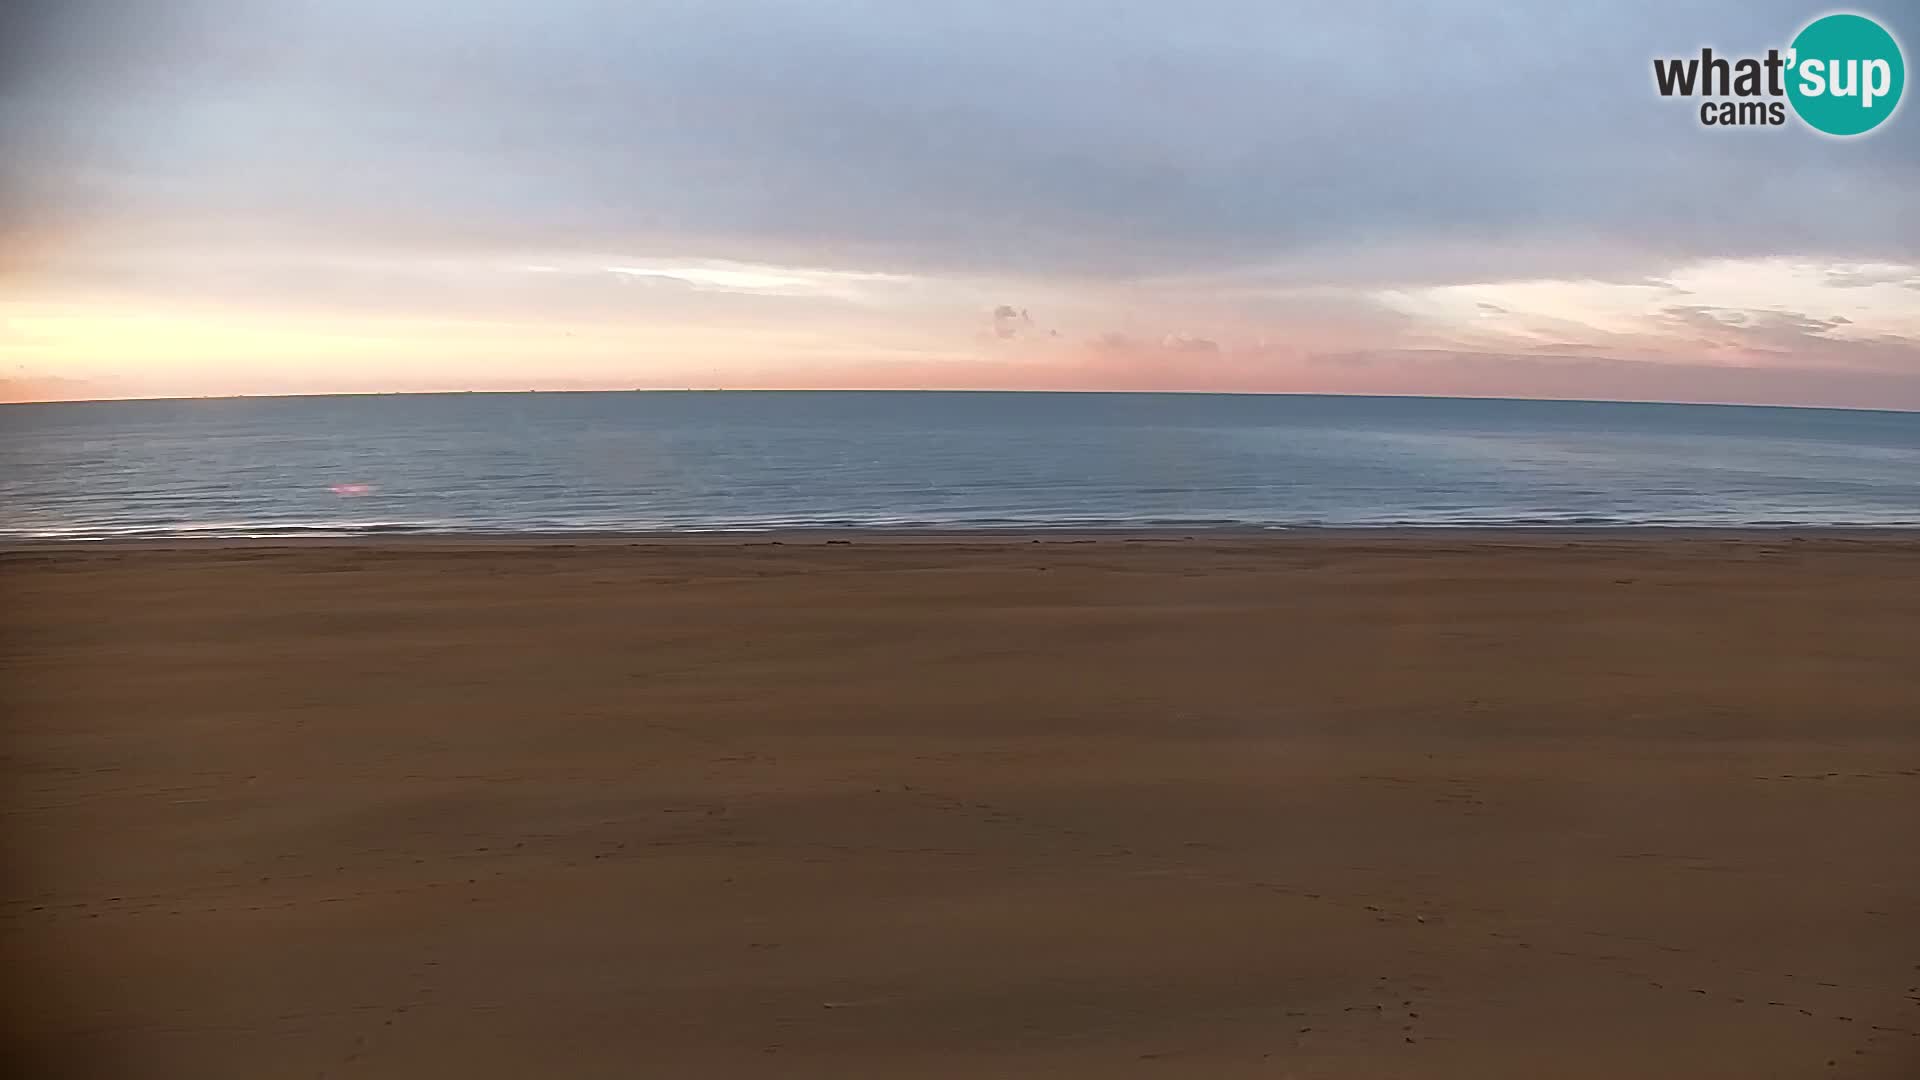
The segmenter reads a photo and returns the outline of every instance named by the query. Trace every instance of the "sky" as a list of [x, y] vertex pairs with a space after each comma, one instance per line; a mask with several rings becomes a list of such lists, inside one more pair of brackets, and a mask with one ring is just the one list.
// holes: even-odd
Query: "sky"
[[[1747, 402], [1920, 409], [1920, 117], [1910, 103], [1869, 136], [1836, 140], [1803, 127], [1703, 128], [1695, 103], [1657, 96], [1654, 57], [1763, 54], [1829, 8], [1769, 0], [1541, 5], [1483, 2], [938, 2], [549, 0], [17, 0], [0, 8], [0, 397], [17, 399], [288, 393], [631, 388], [973, 388], [1363, 393]], [[1920, 8], [1894, 2], [1854, 9], [1879, 18], [1915, 57]]]

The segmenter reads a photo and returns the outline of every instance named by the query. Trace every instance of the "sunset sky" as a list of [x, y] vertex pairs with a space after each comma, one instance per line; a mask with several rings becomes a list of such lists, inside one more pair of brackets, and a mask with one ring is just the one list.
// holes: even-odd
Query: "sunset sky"
[[[1920, 409], [1920, 119], [1911, 103], [1873, 135], [1843, 141], [1801, 127], [1704, 129], [1693, 104], [1654, 93], [1653, 57], [1780, 48], [1824, 6], [1770, 2], [1525, 5], [1506, 3], [1164, 3], [657, 2], [426, 0], [26, 0], [0, 14], [0, 372], [7, 398], [543, 388], [879, 387], [1348, 392], [1728, 401]], [[1911, 4], [1862, 6], [1903, 40], [1911, 66], [1920, 32]]]

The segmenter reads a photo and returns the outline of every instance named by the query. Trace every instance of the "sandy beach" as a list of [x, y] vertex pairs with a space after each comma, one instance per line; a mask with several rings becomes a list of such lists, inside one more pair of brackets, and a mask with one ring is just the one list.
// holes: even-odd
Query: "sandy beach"
[[1892, 1078], [1920, 1076], [1920, 538], [1893, 535], [1423, 534], [1384, 536], [784, 537], [531, 543], [449, 541], [61, 547], [0, 553], [7, 746], [5, 930], [14, 1046], [34, 1075], [177, 1077], [995, 1077]]

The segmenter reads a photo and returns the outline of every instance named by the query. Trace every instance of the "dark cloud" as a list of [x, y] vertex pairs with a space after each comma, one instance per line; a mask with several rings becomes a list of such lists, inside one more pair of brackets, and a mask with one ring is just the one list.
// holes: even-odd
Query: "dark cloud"
[[1908, 377], [1920, 372], [1920, 339], [1893, 334], [1857, 334], [1850, 330], [1855, 323], [1844, 315], [1814, 316], [1795, 311], [1729, 309], [1698, 306], [1666, 307], [1660, 314], [1665, 324], [1702, 347], [1770, 358], [1799, 367], [1822, 367], [1838, 370], [1875, 370]]
[[[6, 59], [16, 73], [0, 86], [0, 191], [21, 217], [68, 226], [164, 220], [202, 237], [226, 231], [402, 247], [627, 250], [898, 270], [1008, 274], [1148, 275], [1260, 266], [1286, 278], [1364, 283], [1649, 274], [1688, 258], [1786, 253], [1870, 262], [1920, 262], [1920, 143], [1911, 114], [1867, 140], [1826, 140], [1799, 129], [1708, 133], [1685, 104], [1652, 92], [1651, 57], [1782, 45], [1809, 13], [1801, 3], [1611, 4], [1542, 11], [1517, 5], [1400, 3], [1296, 9], [1250, 0], [1193, 5], [1099, 3], [916, 5], [863, 0], [720, 4], [567, 0], [513, 7], [448, 0], [35, 2]], [[1920, 30], [1889, 11], [1907, 42]]]
[[995, 338], [1002, 340], [1009, 340], [1025, 335], [1031, 334], [1034, 329], [1033, 319], [1026, 309], [1003, 304], [996, 307], [991, 314], [992, 331]]
[[1838, 315], [1819, 317], [1793, 311], [1732, 309], [1695, 305], [1684, 305], [1663, 308], [1663, 315], [1672, 322], [1698, 328], [1737, 329], [1743, 332], [1772, 333], [1800, 336], [1821, 335], [1852, 322], [1847, 317]]

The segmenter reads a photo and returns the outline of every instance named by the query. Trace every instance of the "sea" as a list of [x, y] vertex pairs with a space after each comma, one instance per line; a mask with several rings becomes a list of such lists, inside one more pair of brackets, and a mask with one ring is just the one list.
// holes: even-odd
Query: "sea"
[[573, 534], [838, 528], [939, 530], [1498, 527], [1920, 527], [1920, 413], [1741, 406], [1384, 397], [1094, 393], [677, 391], [286, 397], [0, 405], [0, 539], [37, 541], [124, 538], [351, 536], [365, 534]]

